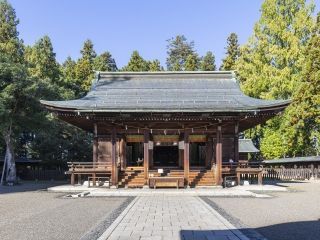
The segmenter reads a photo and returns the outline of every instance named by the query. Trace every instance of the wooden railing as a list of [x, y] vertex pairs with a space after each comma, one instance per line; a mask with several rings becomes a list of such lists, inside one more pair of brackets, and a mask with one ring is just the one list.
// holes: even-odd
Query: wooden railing
[[110, 164], [102, 162], [68, 162], [68, 167], [70, 172], [96, 172], [111, 171], [111, 169], [112, 169]]
[[306, 168], [265, 168], [267, 167], [263, 168], [263, 179], [268, 180], [302, 180], [309, 179], [312, 177], [316, 178], [320, 177], [319, 174], [319, 169], [315, 168], [316, 169]]
[[[262, 177], [264, 181], [273, 180], [303, 180], [312, 178], [312, 177], [316, 179], [320, 179], [320, 168], [279, 168], [266, 167], [261, 164], [261, 162], [248, 162], [248, 166], [244, 166], [238, 163], [223, 163], [222, 166], [222, 173], [227, 176], [230, 175], [236, 175], [236, 169], [243, 168], [259, 169], [258, 168], [262, 169]], [[256, 178], [255, 176], [252, 178]]]

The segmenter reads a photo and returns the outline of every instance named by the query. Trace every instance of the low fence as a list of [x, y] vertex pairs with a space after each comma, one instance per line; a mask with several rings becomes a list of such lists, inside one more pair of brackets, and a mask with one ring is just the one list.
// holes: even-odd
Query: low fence
[[65, 175], [65, 170], [61, 169], [28, 169], [18, 173], [18, 177], [23, 180], [59, 180], [57, 181], [63, 180], [67, 180], [69, 176]]
[[312, 177], [316, 179], [320, 179], [320, 169], [318, 168], [268, 168], [264, 167], [263, 170], [263, 180], [303, 180], [312, 178]]

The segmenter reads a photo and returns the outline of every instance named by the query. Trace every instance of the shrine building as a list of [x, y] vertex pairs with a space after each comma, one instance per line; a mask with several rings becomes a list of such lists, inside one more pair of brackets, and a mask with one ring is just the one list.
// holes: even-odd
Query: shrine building
[[[263, 100], [246, 96], [241, 90], [235, 74], [231, 71], [216, 71], [208, 72], [197, 71], [193, 72], [98, 72], [90, 90], [82, 99], [62, 101], [41, 101], [42, 105], [62, 120], [92, 134], [93, 138], [93, 153], [91, 165], [94, 170], [99, 166], [104, 166], [103, 171], [82, 172], [82, 176], [91, 172], [95, 176], [103, 174], [110, 177], [111, 184], [116, 187], [141, 187], [149, 184], [149, 179], [153, 177], [166, 176], [183, 178], [182, 186], [206, 186], [221, 185], [222, 177], [222, 164], [231, 160], [235, 162], [239, 162], [239, 133], [265, 122], [276, 115], [281, 114], [290, 103], [290, 100]], [[72, 172], [72, 180], [74, 183], [74, 176]]]

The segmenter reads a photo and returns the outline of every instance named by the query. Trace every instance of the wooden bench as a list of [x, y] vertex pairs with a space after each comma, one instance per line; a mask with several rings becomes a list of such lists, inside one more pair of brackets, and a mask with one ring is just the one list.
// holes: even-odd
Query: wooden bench
[[150, 177], [149, 180], [149, 187], [154, 187], [152, 188], [156, 189], [156, 187], [176, 187], [177, 189], [180, 187], [184, 187], [184, 178], [182, 177]]

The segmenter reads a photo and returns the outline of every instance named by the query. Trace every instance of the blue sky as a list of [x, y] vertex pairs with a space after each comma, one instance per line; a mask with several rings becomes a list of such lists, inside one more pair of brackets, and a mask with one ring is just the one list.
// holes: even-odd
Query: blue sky
[[[211, 51], [215, 54], [218, 66], [225, 53], [226, 39], [231, 32], [237, 32], [240, 44], [245, 43], [252, 32], [254, 23], [259, 19], [262, 0], [161, 0], [119, 0], [115, 1], [99, 0], [30, 0], [26, 1], [20, 0], [9, 0], [15, 9], [20, 22], [19, 27], [20, 36], [26, 44], [31, 45], [44, 35], [48, 35], [51, 39], [59, 62], [63, 62], [68, 55], [75, 59], [79, 57], [83, 42], [87, 39], [92, 39], [96, 52], [110, 51], [116, 60], [118, 67], [121, 67], [127, 63], [133, 50], [138, 50], [145, 59], [159, 59], [162, 65], [165, 66], [166, 52], [166, 40], [179, 34], [184, 34], [188, 40], [193, 40], [197, 51], [200, 55], [204, 55], [206, 51]], [[320, 0], [314, 0], [317, 6], [315, 11], [319, 11]]]

